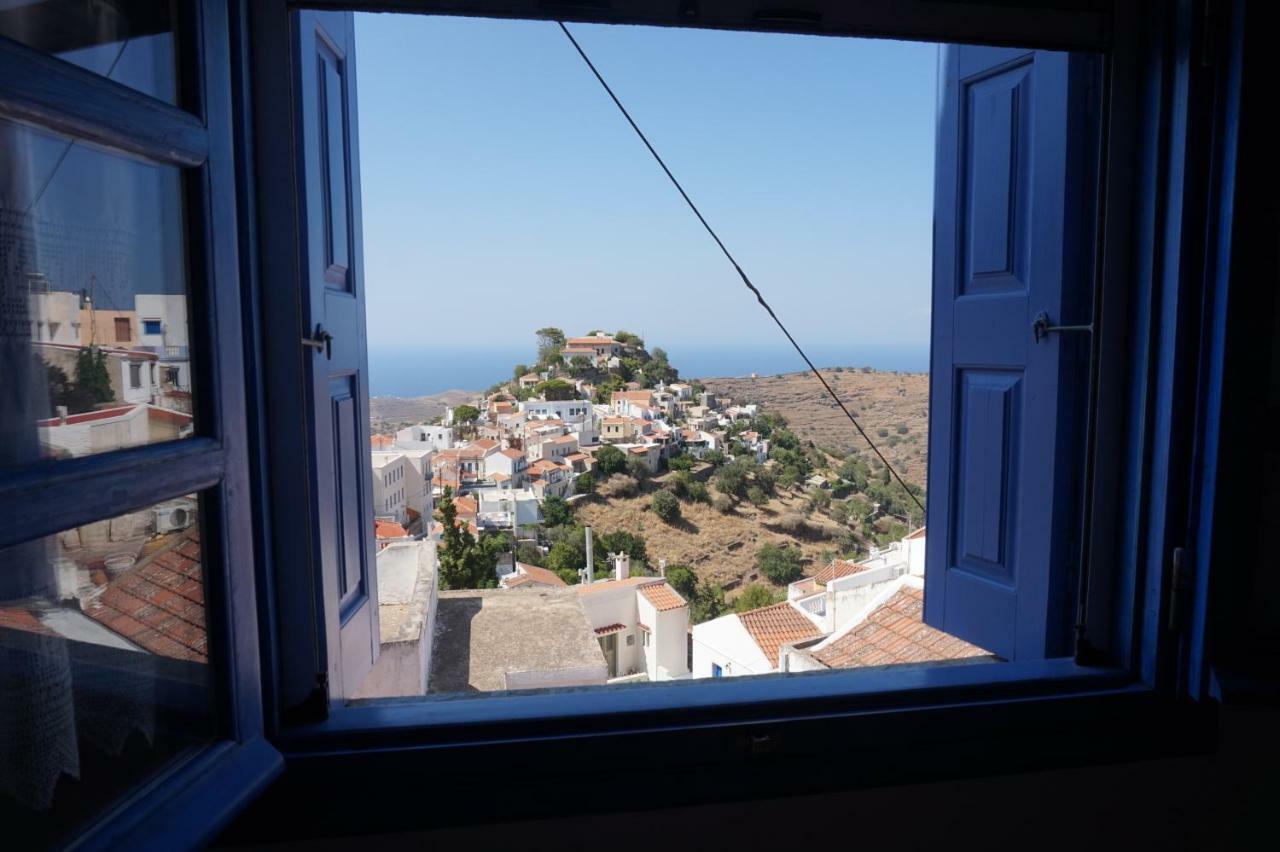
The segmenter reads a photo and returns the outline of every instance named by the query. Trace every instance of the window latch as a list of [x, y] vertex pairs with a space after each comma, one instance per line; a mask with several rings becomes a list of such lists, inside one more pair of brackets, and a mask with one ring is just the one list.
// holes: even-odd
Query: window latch
[[317, 323], [312, 336], [302, 338], [302, 345], [319, 350], [323, 350], [328, 360], [332, 359], [332, 345], [333, 337], [331, 333], [323, 328], [322, 324]]
[[1042, 311], [1033, 319], [1032, 328], [1035, 341], [1039, 343], [1053, 333], [1080, 332], [1093, 333], [1093, 324], [1069, 325], [1052, 325], [1047, 311]]
[[1175, 632], [1181, 630], [1188, 596], [1191, 590], [1191, 569], [1185, 548], [1181, 547], [1174, 547], [1172, 554], [1172, 565], [1168, 612], [1168, 629]]

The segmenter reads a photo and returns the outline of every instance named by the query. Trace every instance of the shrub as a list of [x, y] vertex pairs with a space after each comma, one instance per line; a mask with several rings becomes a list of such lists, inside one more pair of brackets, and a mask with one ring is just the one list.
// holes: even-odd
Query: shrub
[[768, 502], [770, 498], [758, 485], [752, 485], [747, 490], [747, 498], [755, 507], [764, 507]]
[[669, 470], [676, 471], [688, 471], [695, 465], [695, 460], [692, 456], [682, 453], [669, 458], [667, 465]]
[[785, 532], [794, 534], [804, 529], [806, 525], [805, 516], [798, 512], [788, 512], [778, 518], [776, 525], [779, 529]]
[[595, 492], [595, 480], [591, 473], [584, 473], [575, 478], [575, 486], [578, 493], [589, 494]]
[[823, 489], [817, 489], [811, 493], [809, 501], [809, 507], [811, 511], [824, 511], [831, 507], [832, 501], [831, 494], [827, 491]]
[[896, 426], [896, 430], [898, 434], [903, 435], [907, 434], [909, 431], [909, 427], [905, 423], [901, 423]]
[[711, 503], [711, 495], [705, 483], [694, 481], [689, 484], [687, 491], [687, 499], [692, 502], [707, 503]]
[[776, 591], [763, 584], [754, 583], [745, 587], [733, 602], [733, 611], [740, 613], [770, 605], [779, 602], [781, 597]]
[[630, 458], [627, 464], [627, 473], [638, 482], [642, 482], [646, 481], [651, 477], [652, 473], [647, 463], [639, 458]]
[[627, 460], [623, 452], [615, 447], [607, 445], [598, 450], [594, 456], [600, 476], [606, 478], [614, 474], [622, 473], [626, 470]]
[[573, 508], [561, 497], [553, 495], [546, 497], [541, 506], [544, 524], [548, 527], [560, 526], [573, 523]]
[[888, 437], [889, 433], [888, 429], [882, 427], [877, 429], [877, 435], [883, 438]]
[[732, 499], [726, 495], [721, 493], [713, 496], [712, 501], [712, 507], [722, 514], [728, 514], [732, 512], [734, 508], [734, 503]]
[[679, 501], [674, 494], [667, 490], [660, 490], [653, 495], [650, 506], [655, 515], [665, 522], [672, 523], [680, 518], [681, 512]]
[[633, 496], [637, 493], [640, 484], [631, 477], [624, 474], [616, 474], [611, 476], [597, 487], [597, 493], [608, 498], [617, 498]]
[[800, 578], [802, 574], [801, 565], [801, 552], [792, 546], [767, 543], [758, 550], [756, 557], [756, 565], [761, 574], [775, 585], [784, 585]]

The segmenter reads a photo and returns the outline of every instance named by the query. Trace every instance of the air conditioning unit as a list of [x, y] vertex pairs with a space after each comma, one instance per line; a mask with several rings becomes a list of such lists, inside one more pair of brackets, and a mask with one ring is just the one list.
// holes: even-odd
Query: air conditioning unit
[[157, 506], [155, 510], [155, 520], [156, 532], [160, 534], [183, 530], [195, 523], [196, 519], [196, 502], [192, 500], [177, 500]]

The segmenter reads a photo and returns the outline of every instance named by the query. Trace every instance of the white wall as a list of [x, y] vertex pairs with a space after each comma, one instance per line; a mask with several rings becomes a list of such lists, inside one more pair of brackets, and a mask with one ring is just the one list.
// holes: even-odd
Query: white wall
[[[636, 586], [628, 585], [580, 595], [580, 601], [593, 630], [617, 623], [625, 625], [627, 629], [617, 634], [618, 652], [618, 675], [625, 675], [633, 669], [639, 671], [644, 668], [644, 660], [640, 653], [641, 641], [636, 625], [638, 618], [637, 601], [639, 597]], [[636, 638], [629, 647], [626, 640], [628, 634]]]
[[769, 673], [775, 670], [776, 661], [769, 661], [752, 638], [736, 614], [732, 614], [693, 626], [693, 667], [692, 674], [694, 678], [712, 677], [712, 663], [721, 665], [724, 676], [734, 676]]
[[455, 447], [452, 427], [426, 424], [418, 424], [398, 431], [395, 436], [395, 443], [397, 447], [405, 449], [438, 451]]

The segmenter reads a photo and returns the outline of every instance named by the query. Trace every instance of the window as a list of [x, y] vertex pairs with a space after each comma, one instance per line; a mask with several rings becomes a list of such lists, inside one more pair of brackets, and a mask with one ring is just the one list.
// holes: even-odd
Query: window
[[150, 336], [157, 336], [162, 334], [162, 322], [158, 319], [144, 319], [142, 322], [142, 334]]
[[[218, 772], [242, 773], [243, 789], [260, 789], [280, 767], [280, 756], [262, 737], [258, 659], [245, 649], [257, 630], [246, 451], [231, 435], [245, 434], [241, 345], [233, 186], [216, 177], [233, 171], [229, 141], [223, 142], [231, 111], [216, 81], [227, 79], [228, 33], [217, 3], [126, 3], [109, 4], [8, 3], [0, 14], [0, 355], [6, 400], [0, 409], [0, 723], [0, 813], [21, 846], [45, 847], [167, 845], [155, 814], [193, 826], [205, 819]], [[190, 298], [202, 306], [193, 328], [200, 397], [134, 395], [158, 353], [137, 351], [131, 327], [157, 300], [181, 306]], [[38, 319], [48, 336], [26, 333]], [[194, 797], [190, 808], [176, 794], [181, 789]]]
[[[1135, 134], [1139, 110], [1125, 111], [1106, 127], [1089, 124], [1100, 110], [1087, 97], [1133, 80], [1102, 80], [1094, 51], [1113, 44], [1084, 36], [1086, 28], [1028, 42], [1083, 49], [1074, 53], [959, 47], [943, 53], [936, 191], [939, 252], [932, 259], [934, 328], [931, 452], [939, 479], [930, 490], [929, 525], [936, 531], [923, 586], [903, 607], [923, 606], [925, 624], [1006, 663], [954, 665], [907, 671], [833, 671], [817, 676], [797, 670], [816, 636], [780, 630], [773, 645], [790, 677], [737, 678], [743, 666], [716, 661], [706, 667], [717, 683], [679, 682], [632, 689], [621, 684], [561, 693], [370, 707], [359, 690], [376, 665], [378, 566], [363, 549], [368, 518], [334, 507], [359, 503], [369, 475], [350, 461], [368, 453], [368, 388], [363, 336], [336, 347], [332, 358], [310, 351], [297, 399], [311, 406], [297, 429], [274, 428], [280, 435], [303, 436], [319, 469], [273, 470], [271, 476], [317, 483], [306, 528], [280, 532], [286, 536], [330, 536], [317, 550], [335, 556], [306, 567], [326, 606], [289, 605], [276, 628], [282, 636], [318, 635], [327, 668], [329, 725], [346, 732], [398, 719], [423, 736], [443, 719], [466, 725], [467, 704], [501, 720], [506, 712], [540, 720], [547, 709], [600, 721], [594, 712], [608, 706], [620, 718], [664, 707], [673, 726], [679, 725], [678, 707], [766, 704], [791, 723], [790, 712], [820, 695], [829, 708], [883, 708], [948, 695], [987, 696], [1003, 704], [1010, 695], [1061, 696], [1097, 675], [1106, 689], [1133, 678], [1127, 661], [1137, 650], [1111, 641], [1135, 627], [1128, 604], [1147, 594], [1134, 584], [1135, 572], [1164, 577], [1159, 555], [1123, 557], [1099, 544], [1121, 532], [1137, 535], [1158, 508], [1144, 500], [1117, 512], [1118, 484], [1150, 447], [1118, 425], [1115, 402], [1122, 397], [1152, 414], [1149, 377], [1134, 377], [1132, 360], [1090, 362], [1098, 351], [1130, 336], [1129, 318], [1085, 332], [1061, 327], [1089, 325], [1107, 299], [1128, 300], [1134, 288], [1106, 270], [1129, 269], [1128, 259], [1100, 258], [1095, 233], [1110, 234], [1133, 211], [1110, 206], [1107, 220], [1093, 220], [1096, 203], [1118, 204], [1116, 192], [1092, 193], [1101, 181], [1140, 173], [1128, 160], [1094, 171], [1099, 151], [1110, 157], [1117, 134]], [[354, 23], [341, 17], [298, 13], [299, 115], [261, 126], [276, 138], [300, 138], [305, 151], [299, 163], [268, 160], [262, 179], [278, 189], [297, 176], [309, 214], [300, 257], [265, 252], [263, 300], [272, 319], [294, 317], [305, 336], [316, 326], [362, 329], [365, 286], [360, 228]], [[301, 707], [314, 693], [315, 667], [290, 672], [286, 654], [280, 698], [283, 707]], [[1125, 446], [1115, 466], [1083, 464], [1091, 433]], [[626, 671], [627, 648], [596, 640], [613, 676]], [[283, 200], [266, 211], [263, 228], [299, 224]], [[1075, 663], [1074, 650], [1097, 646], [1106, 674]], [[1076, 607], [1101, 616], [1086, 625], [1092, 646], [1076, 642]], [[1107, 239], [1107, 252], [1151, 251], [1153, 242]], [[1094, 405], [1097, 375], [1117, 384], [1111, 403]], [[739, 436], [733, 453], [748, 456], [769, 440]], [[1032, 241], [1043, 222], [1054, 222], [1051, 251]], [[630, 421], [601, 424], [611, 437], [638, 428]], [[279, 281], [301, 282], [295, 298], [271, 291]], [[1106, 583], [1082, 585], [1079, 566], [1085, 565]], [[277, 590], [302, 587], [293, 576], [274, 579]], [[810, 624], [826, 616], [816, 610], [798, 615]], [[498, 590], [478, 589], [477, 599], [499, 598]], [[454, 470], [475, 471], [476, 463], [454, 461]], [[1169, 354], [1143, 336], [1157, 359]], [[883, 443], [902, 433], [890, 422]], [[796, 565], [784, 556], [781, 577]], [[873, 690], [879, 703], [859, 704]], [[1119, 587], [1133, 598], [1110, 596]]]

